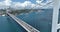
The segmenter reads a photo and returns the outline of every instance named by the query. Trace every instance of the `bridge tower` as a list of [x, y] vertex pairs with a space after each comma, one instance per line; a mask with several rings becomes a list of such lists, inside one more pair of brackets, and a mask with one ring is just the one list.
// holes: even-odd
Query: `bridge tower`
[[[58, 20], [59, 12], [59, 0], [53, 0], [54, 4], [53, 2], [53, 13], [52, 24], [52, 32], [57, 32], [58, 29], [60, 29], [60, 24], [58, 24]], [[60, 32], [60, 31], [59, 30], [59, 32]]]

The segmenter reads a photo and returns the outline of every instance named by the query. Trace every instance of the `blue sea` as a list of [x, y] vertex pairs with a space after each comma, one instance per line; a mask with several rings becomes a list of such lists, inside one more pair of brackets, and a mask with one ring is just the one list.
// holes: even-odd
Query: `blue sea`
[[[29, 13], [23, 13], [16, 16], [17, 17], [20, 19], [21, 19], [35, 28], [42, 32], [51, 32], [52, 21], [53, 9], [43, 9], [39, 12], [40, 11], [36, 12], [38, 11]], [[0, 17], [0, 32], [28, 32], [26, 30], [17, 23], [12, 19], [8, 16], [3, 16], [5, 17], [1, 16]]]

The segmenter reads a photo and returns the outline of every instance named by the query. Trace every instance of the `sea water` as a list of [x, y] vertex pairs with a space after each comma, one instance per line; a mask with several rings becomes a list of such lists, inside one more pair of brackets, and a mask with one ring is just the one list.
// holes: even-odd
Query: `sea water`
[[51, 32], [52, 21], [53, 9], [42, 9], [42, 11], [41, 9], [39, 13], [39, 11], [37, 12], [32, 12], [27, 14], [23, 13], [23, 14], [16, 16], [21, 19], [32, 26], [38, 30], [42, 32]]
[[12, 19], [10, 17], [6, 16], [2, 17], [4, 16], [0, 16], [0, 32], [26, 32], [26, 30], [24, 29], [17, 23]]
[[[18, 17], [20, 19], [21, 19], [25, 22], [29, 24], [38, 30], [42, 32], [51, 32], [52, 21], [52, 17], [53, 9], [46, 9], [44, 10], [43, 8], [41, 12], [35, 12], [27, 13], [29, 14], [23, 13], [22, 14], [15, 16]], [[28, 32], [17, 23], [12, 19], [10, 17], [6, 16], [5, 17], [1, 16], [0, 17], [0, 32]]]

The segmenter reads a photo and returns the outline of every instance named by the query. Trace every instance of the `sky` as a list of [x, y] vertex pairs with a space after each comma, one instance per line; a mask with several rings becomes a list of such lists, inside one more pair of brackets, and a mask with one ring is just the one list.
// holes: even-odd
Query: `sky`
[[[22, 2], [27, 1], [27, 0], [11, 0], [14, 2]], [[33, 3], [35, 3], [36, 0], [28, 0], [30, 1]]]
[[[26, 9], [24, 8], [29, 9], [30, 9], [34, 7], [34, 9], [36, 9], [41, 8], [39, 9], [43, 8], [41, 9], [52, 8], [53, 7], [52, 3], [53, 4], [52, 2], [51, 4], [52, 0], [0, 0], [0, 9], [3, 8], [5, 8], [9, 6], [12, 8], [17, 9]], [[48, 3], [49, 3], [49, 4], [48, 5]], [[40, 5], [37, 5], [38, 4]]]

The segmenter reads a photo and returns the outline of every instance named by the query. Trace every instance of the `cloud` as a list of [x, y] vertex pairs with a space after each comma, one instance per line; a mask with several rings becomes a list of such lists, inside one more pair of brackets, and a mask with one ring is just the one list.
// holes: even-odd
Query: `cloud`
[[7, 7], [5, 6], [7, 5], [3, 2], [0, 2], [0, 9], [3, 8]]
[[29, 1], [25, 1], [23, 4], [25, 5], [25, 8], [31, 8], [35, 6], [35, 4], [33, 4], [33, 3]]
[[[6, 7], [10, 6], [11, 8], [14, 8], [14, 9], [28, 9], [28, 8], [31, 9], [32, 7], [33, 9], [38, 9], [39, 7], [41, 9], [51, 8], [53, 6], [52, 4], [54, 3], [49, 3], [49, 2], [51, 2], [52, 0], [48, 0], [44, 3], [43, 1], [45, 0], [41, 0], [40, 2], [39, 0], [36, 0], [36, 2], [37, 4], [32, 3], [31, 1], [26, 1], [22, 3], [21, 2], [13, 2], [11, 0], [5, 0], [5, 1], [0, 2], [0, 8], [6, 8]], [[37, 4], [40, 4], [40, 5], [37, 5]], [[49, 4], [48, 3], [49, 3]], [[48, 5], [47, 5], [48, 4]], [[34, 7], [34, 8], [33, 8]]]
[[10, 0], [6, 0], [3, 2], [7, 5], [5, 6], [10, 6], [12, 1]]
[[10, 0], [5, 0], [1, 2], [0, 3], [0, 9], [1, 9], [4, 8], [2, 9], [7, 8], [5, 7], [12, 5], [9, 3], [13, 2]]
[[[20, 2], [16, 2], [11, 5], [13, 8], [20, 9], [30, 9], [36, 5], [34, 4], [33, 3], [29, 1], [26, 1], [22, 3]], [[13, 6], [13, 4], [14, 4], [14, 5]]]

